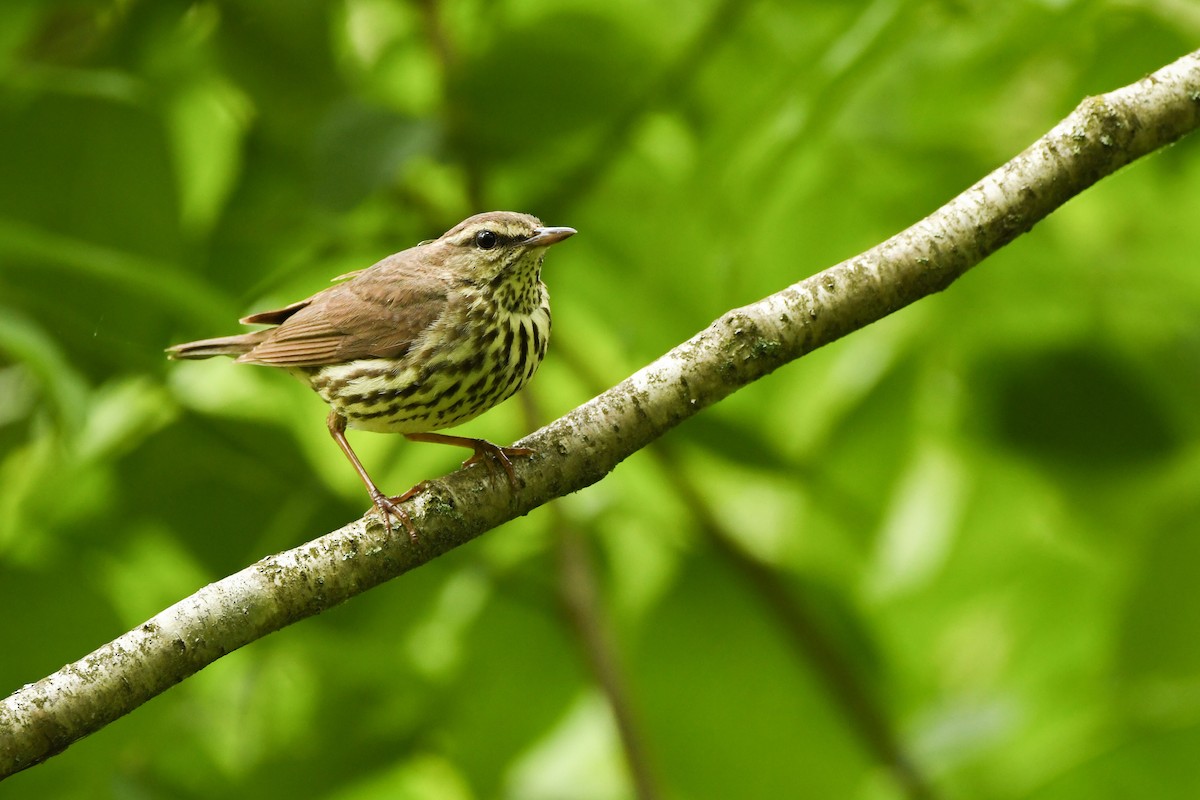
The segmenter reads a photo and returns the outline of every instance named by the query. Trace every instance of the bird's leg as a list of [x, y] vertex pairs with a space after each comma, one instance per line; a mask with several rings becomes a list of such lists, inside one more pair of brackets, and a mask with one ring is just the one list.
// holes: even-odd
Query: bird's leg
[[381, 492], [370, 477], [351, 447], [345, 434], [347, 420], [335, 411], [331, 411], [327, 419], [328, 428], [332, 437], [349, 460], [360, 477], [367, 489], [377, 512], [390, 536], [392, 532], [391, 515], [395, 515], [404, 525], [413, 544], [418, 541], [417, 533], [410, 518], [398, 503], [410, 496], [411, 492], [398, 499], [389, 498]]
[[500, 446], [483, 439], [457, 436], [435, 433], [412, 433], [403, 435], [411, 441], [445, 444], [474, 449], [474, 454], [462, 463], [464, 467], [481, 462], [487, 463], [490, 469], [498, 462], [505, 470], [511, 490], [516, 492], [517, 486], [515, 472], [510, 460], [513, 457], [525, 457], [533, 455], [534, 451], [528, 448]]

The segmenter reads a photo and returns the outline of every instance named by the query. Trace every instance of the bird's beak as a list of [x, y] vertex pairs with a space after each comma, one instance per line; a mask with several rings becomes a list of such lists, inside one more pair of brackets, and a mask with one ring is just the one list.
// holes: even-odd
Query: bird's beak
[[539, 247], [545, 247], [564, 240], [575, 234], [578, 231], [569, 227], [541, 227], [535, 229], [530, 237], [523, 243], [528, 246]]

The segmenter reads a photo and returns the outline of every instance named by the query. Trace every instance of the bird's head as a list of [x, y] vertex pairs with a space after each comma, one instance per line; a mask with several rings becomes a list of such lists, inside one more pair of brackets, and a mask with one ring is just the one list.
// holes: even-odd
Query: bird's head
[[538, 281], [546, 248], [575, 234], [575, 230], [568, 227], [547, 227], [531, 215], [513, 212], [486, 212], [469, 217], [429, 244], [442, 250], [443, 263], [462, 279], [478, 285], [508, 281]]

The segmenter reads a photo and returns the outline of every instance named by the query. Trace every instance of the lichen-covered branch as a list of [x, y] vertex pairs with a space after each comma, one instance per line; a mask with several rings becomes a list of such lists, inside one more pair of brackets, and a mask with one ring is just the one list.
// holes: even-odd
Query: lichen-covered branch
[[128, 712], [232, 650], [399, 575], [533, 508], [598, 481], [622, 461], [676, 424], [779, 367], [950, 284], [975, 264], [1031, 227], [1076, 194], [1135, 159], [1167, 145], [1200, 126], [1200, 55], [1198, 51], [1118, 91], [1089, 99], [1031, 147], [926, 218], [869, 251], [751, 305], [733, 311], [616, 386], [520, 442], [539, 454], [518, 464], [522, 488], [514, 493], [478, 468], [456, 472], [413, 499], [407, 508], [422, 538], [416, 546], [405, 535], [389, 536], [377, 522], [357, 521], [295, 549], [265, 559], [203, 589], [75, 663], [14, 693], [0, 704], [0, 777], [36, 764]]

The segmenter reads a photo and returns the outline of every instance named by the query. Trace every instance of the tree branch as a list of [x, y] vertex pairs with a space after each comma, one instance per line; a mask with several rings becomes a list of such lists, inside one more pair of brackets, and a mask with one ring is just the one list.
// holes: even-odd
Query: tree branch
[[656, 800], [662, 796], [650, 759], [644, 730], [638, 725], [630, 689], [619, 659], [615, 637], [602, 608], [595, 567], [585, 535], [572, 527], [561, 515], [557, 526], [556, 545], [559, 577], [558, 593], [570, 624], [592, 674], [608, 703], [622, 748], [635, 797], [639, 800]]
[[404, 534], [389, 537], [378, 522], [359, 520], [293, 550], [271, 556], [195, 593], [77, 662], [17, 691], [0, 705], [0, 777], [42, 761], [121, 716], [225, 654], [293, 622], [315, 614], [409, 570], [555, 498], [594, 484], [623, 460], [686, 418], [793, 360], [947, 286], [989, 254], [1016, 238], [1067, 200], [1124, 165], [1200, 127], [1200, 52], [1193, 53], [1125, 88], [1087, 100], [1031, 147], [917, 224], [868, 251], [753, 304], [725, 314], [701, 332], [613, 388], [519, 442], [539, 454], [518, 464], [523, 488], [510, 494], [504, 481], [493, 482], [484, 470], [459, 470], [410, 501], [408, 510], [422, 537], [415, 547]]

